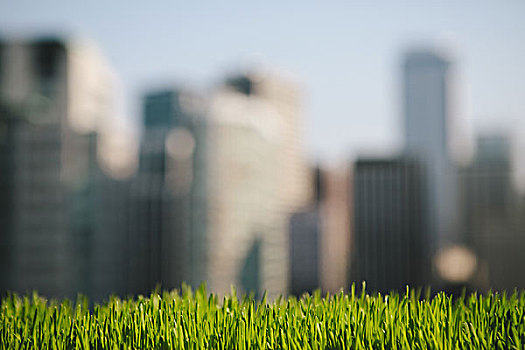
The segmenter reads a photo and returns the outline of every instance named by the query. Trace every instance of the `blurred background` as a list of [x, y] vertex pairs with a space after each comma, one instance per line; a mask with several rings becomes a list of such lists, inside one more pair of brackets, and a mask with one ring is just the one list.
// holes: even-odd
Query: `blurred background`
[[100, 301], [112, 294], [133, 295], [148, 293], [158, 285], [171, 290], [185, 282], [195, 287], [205, 280], [210, 291], [224, 295], [234, 284], [241, 293], [299, 295], [316, 289], [333, 293], [366, 280], [367, 291], [404, 291], [406, 285], [450, 292], [525, 289], [525, 20], [524, 1], [481, 1], [331, 2], [322, 5], [298, 1], [253, 3], [237, 1], [131, 3], [124, 1], [75, 3], [63, 0], [41, 2], [5, 0], [0, 3], [0, 293], [36, 290], [48, 297], [70, 297], [80, 292]]

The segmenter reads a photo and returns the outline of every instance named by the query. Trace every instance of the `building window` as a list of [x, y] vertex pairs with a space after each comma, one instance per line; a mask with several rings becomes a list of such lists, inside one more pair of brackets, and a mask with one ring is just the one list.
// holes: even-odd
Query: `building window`
[[34, 59], [33, 64], [36, 76], [41, 83], [47, 83], [56, 79], [59, 71], [60, 61], [65, 49], [64, 44], [56, 40], [41, 40], [34, 43], [34, 51], [33, 55]]

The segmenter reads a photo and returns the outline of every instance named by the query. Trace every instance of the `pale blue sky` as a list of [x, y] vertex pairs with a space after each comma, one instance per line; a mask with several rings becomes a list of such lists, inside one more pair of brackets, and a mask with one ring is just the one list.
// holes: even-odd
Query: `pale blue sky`
[[305, 138], [310, 158], [348, 158], [361, 151], [383, 149], [400, 144], [400, 58], [406, 48], [419, 44], [451, 47], [455, 62], [456, 83], [455, 120], [465, 138], [473, 128], [486, 129], [493, 125], [525, 130], [525, 1], [287, 1], [139, 1], [0, 0], [0, 32], [32, 31], [43, 30], [50, 32], [58, 30], [81, 34], [96, 41], [126, 86], [128, 111], [132, 117], [137, 117], [139, 98], [147, 88], [172, 81], [204, 86], [215, 83], [225, 74], [255, 57], [266, 65], [291, 72], [301, 81], [305, 94]]

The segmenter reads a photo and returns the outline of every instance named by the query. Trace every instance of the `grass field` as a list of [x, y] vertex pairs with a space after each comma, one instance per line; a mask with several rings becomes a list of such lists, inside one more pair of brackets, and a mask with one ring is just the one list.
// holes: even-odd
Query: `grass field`
[[87, 298], [79, 297], [75, 302], [47, 300], [35, 294], [23, 297], [12, 295], [2, 301], [0, 316], [0, 349], [324, 349], [523, 349], [525, 345], [525, 294], [503, 295], [492, 293], [483, 296], [474, 294], [454, 301], [443, 293], [431, 298], [422, 298], [412, 291], [402, 295], [395, 294], [370, 296], [365, 293], [354, 293], [322, 296], [318, 293], [297, 298], [279, 299], [269, 303], [264, 297], [259, 302], [250, 297], [238, 298], [235, 293], [220, 299], [206, 292], [204, 286], [195, 292], [184, 286], [181, 291], [154, 293], [150, 296], [124, 300], [114, 297], [106, 303], [89, 308]]

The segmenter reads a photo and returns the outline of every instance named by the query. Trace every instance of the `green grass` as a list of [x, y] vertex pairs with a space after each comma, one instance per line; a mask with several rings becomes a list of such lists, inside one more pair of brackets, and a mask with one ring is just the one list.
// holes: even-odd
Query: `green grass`
[[87, 299], [80, 296], [75, 302], [47, 300], [35, 294], [22, 297], [12, 294], [2, 302], [0, 314], [0, 349], [324, 349], [522, 349], [525, 345], [525, 295], [515, 293], [511, 295], [491, 293], [484, 296], [474, 294], [454, 301], [444, 294], [422, 299], [412, 291], [403, 295], [395, 294], [370, 296], [365, 293], [354, 293], [322, 296], [318, 293], [297, 298], [279, 299], [272, 302], [245, 297], [238, 299], [235, 293], [220, 299], [201, 288], [193, 292], [186, 286], [180, 291], [154, 293], [150, 296], [124, 300], [114, 297], [107, 302], [89, 309]]

